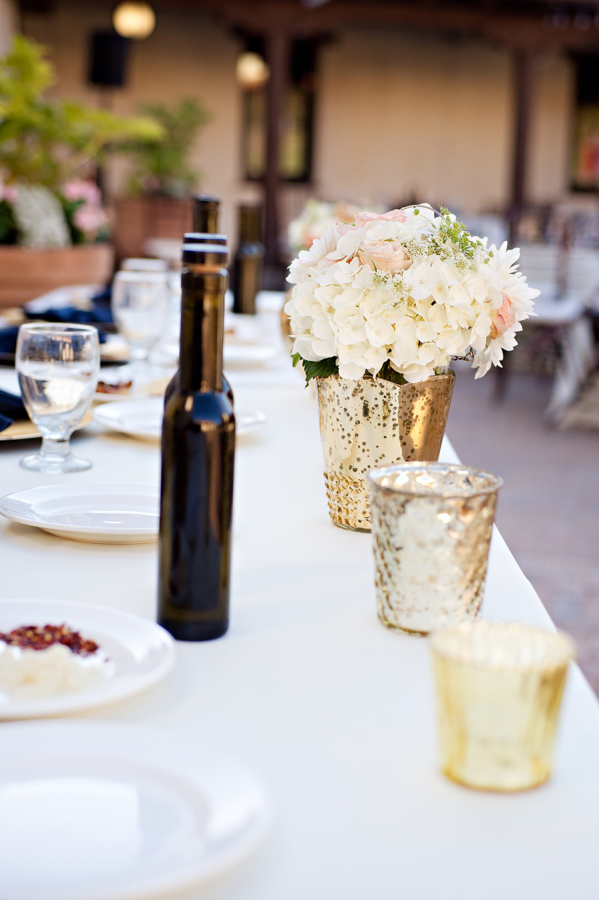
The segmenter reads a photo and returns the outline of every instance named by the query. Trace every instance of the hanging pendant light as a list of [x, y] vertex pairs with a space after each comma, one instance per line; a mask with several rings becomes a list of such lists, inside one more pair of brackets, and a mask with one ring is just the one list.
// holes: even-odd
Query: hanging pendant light
[[236, 77], [241, 87], [247, 90], [257, 89], [265, 85], [269, 78], [270, 72], [269, 67], [261, 55], [254, 52], [247, 51], [240, 54], [236, 63]]
[[121, 2], [115, 8], [113, 14], [113, 25], [117, 33], [123, 37], [140, 41], [146, 39], [153, 33], [156, 23], [156, 18], [154, 10], [150, 4], [145, 2]]

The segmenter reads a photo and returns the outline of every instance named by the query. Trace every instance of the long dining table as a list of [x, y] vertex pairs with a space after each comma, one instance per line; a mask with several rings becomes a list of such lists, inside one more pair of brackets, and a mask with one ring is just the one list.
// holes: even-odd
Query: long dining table
[[[428, 640], [389, 631], [377, 620], [370, 535], [335, 529], [328, 518], [323, 479], [316, 398], [287, 363], [281, 342], [276, 358], [253, 370], [230, 370], [237, 408], [259, 409], [268, 417], [264, 427], [238, 439], [234, 507], [231, 625], [225, 637], [206, 643], [178, 643], [175, 669], [162, 683], [133, 699], [84, 714], [80, 717], [145, 724], [236, 752], [262, 777], [273, 807], [271, 827], [258, 851], [240, 866], [180, 898], [231, 900], [485, 900], [595, 900], [599, 895], [596, 842], [599, 831], [599, 708], [595, 696], [576, 665], [569, 672], [552, 779], [539, 789], [512, 795], [472, 791], [446, 780], [438, 768], [433, 680]], [[4, 598], [71, 600], [115, 607], [150, 618], [156, 615], [157, 545], [112, 545], [74, 542], [0, 519], [0, 566]], [[57, 481], [159, 483], [160, 445], [104, 430], [93, 423], [72, 440], [77, 453], [94, 461], [91, 471], [55, 478], [20, 469], [18, 462], [30, 444], [0, 444], [0, 494]], [[483, 617], [522, 621], [552, 629], [549, 616], [497, 530], [492, 541]], [[275, 312], [261, 312], [271, 334], [277, 333]], [[458, 461], [450, 443], [444, 441], [442, 459]]]

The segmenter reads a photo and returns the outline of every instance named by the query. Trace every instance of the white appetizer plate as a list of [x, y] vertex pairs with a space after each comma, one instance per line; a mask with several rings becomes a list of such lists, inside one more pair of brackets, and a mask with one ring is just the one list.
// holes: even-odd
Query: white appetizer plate
[[[107, 404], [95, 408], [93, 412], [93, 419], [101, 426], [143, 439], [159, 440], [161, 435], [164, 404], [163, 399], [151, 399], [147, 401], [115, 403]], [[255, 410], [236, 410], [236, 435], [241, 436], [261, 426], [266, 421], [266, 417], [262, 412]]]
[[225, 368], [236, 368], [258, 366], [263, 364], [277, 355], [277, 348], [269, 345], [247, 344], [229, 344], [225, 341], [223, 352], [223, 359]]
[[149, 484], [123, 483], [90, 483], [78, 484], [69, 483], [43, 486], [10, 494], [0, 499], [0, 513], [13, 521], [41, 529], [61, 537], [77, 541], [111, 543], [145, 543], [157, 540], [159, 521], [159, 494], [156, 486]]
[[[0, 631], [5, 633], [24, 625], [66, 624], [87, 638], [94, 640], [109, 657], [113, 665], [112, 674], [104, 680], [79, 692], [25, 700], [14, 700], [0, 689], [0, 718], [31, 718], [72, 713], [110, 703], [141, 692], [165, 677], [172, 667], [175, 656], [175, 644], [168, 632], [153, 622], [112, 608], [78, 602], [10, 599], [0, 601]], [[2, 778], [0, 763], [0, 783]]]
[[210, 747], [142, 726], [95, 722], [13, 723], [3, 726], [0, 751], [0, 900], [139, 900], [158, 897], [171, 898], [175, 892], [191, 888], [234, 865], [256, 848], [270, 819], [262, 784], [235, 758]]
[[104, 427], [139, 438], [153, 440], [159, 440], [161, 435], [164, 404], [163, 398], [153, 398], [148, 400], [128, 401], [102, 404], [94, 409], [92, 413], [93, 420]]

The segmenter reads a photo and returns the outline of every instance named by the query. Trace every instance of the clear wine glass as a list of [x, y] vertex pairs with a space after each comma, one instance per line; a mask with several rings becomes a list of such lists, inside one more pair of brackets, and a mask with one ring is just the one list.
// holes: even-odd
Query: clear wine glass
[[112, 290], [112, 311], [119, 330], [129, 343], [133, 361], [145, 361], [151, 348], [161, 336], [166, 320], [168, 301], [168, 272], [132, 271], [125, 270], [117, 273], [114, 279]]
[[19, 329], [16, 353], [16, 366], [23, 400], [28, 414], [42, 434], [42, 445], [39, 452], [21, 460], [22, 467], [50, 474], [59, 474], [84, 470], [91, 467], [91, 462], [74, 456], [71, 451], [69, 441], [71, 435], [89, 408], [97, 384], [100, 356], [98, 332], [94, 326], [54, 324], [24, 324]]

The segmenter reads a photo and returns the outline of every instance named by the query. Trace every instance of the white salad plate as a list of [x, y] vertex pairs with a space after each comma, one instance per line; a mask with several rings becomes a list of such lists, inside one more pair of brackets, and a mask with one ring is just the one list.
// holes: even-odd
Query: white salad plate
[[92, 417], [95, 422], [106, 428], [139, 438], [153, 440], [160, 440], [164, 407], [164, 398], [152, 398], [145, 400], [114, 402], [103, 404], [95, 408], [92, 413]]
[[155, 485], [139, 483], [87, 483], [81, 484], [67, 483], [42, 486], [13, 493], [0, 498], [0, 513], [13, 521], [42, 529], [52, 534], [75, 541], [110, 543], [145, 543], [157, 540], [159, 524], [159, 492]]
[[141, 900], [145, 898], [172, 898], [176, 892], [193, 888], [238, 863], [258, 846], [269, 822], [269, 807], [260, 781], [235, 757], [214, 748], [143, 726], [98, 722], [15, 723], [3, 726], [0, 751], [0, 900]]
[[[276, 356], [278, 351], [276, 347], [251, 340], [247, 341], [229, 341], [225, 335], [223, 350], [223, 361], [225, 368], [235, 368], [259, 366]], [[161, 345], [158, 357], [162, 365], [178, 367], [179, 362], [179, 343], [172, 342]]]
[[[121, 432], [141, 439], [159, 440], [161, 436], [164, 405], [163, 399], [151, 399], [143, 401], [106, 404], [95, 408], [92, 415], [95, 422], [107, 428]], [[257, 410], [235, 410], [236, 424], [236, 434], [240, 436], [254, 430], [264, 424], [266, 420], [265, 414]]]
[[[175, 659], [175, 644], [168, 632], [154, 622], [113, 608], [77, 602], [62, 601], [10, 599], [0, 601], [0, 631], [6, 633], [24, 625], [66, 624], [73, 630], [80, 632], [83, 638], [94, 640], [99, 646], [100, 652], [109, 658], [108, 675], [103, 679], [77, 692], [27, 699], [15, 699], [0, 688], [0, 719], [32, 718], [73, 713], [124, 699], [148, 688], [166, 676], [172, 667]], [[2, 781], [2, 772], [0, 763], [0, 784]]]
[[259, 366], [276, 356], [278, 352], [277, 348], [269, 345], [251, 344], [230, 344], [225, 341], [223, 352], [223, 360], [225, 369], [231, 368], [235, 368]]

